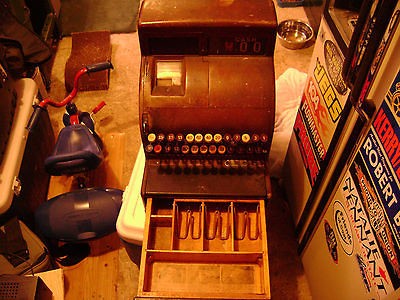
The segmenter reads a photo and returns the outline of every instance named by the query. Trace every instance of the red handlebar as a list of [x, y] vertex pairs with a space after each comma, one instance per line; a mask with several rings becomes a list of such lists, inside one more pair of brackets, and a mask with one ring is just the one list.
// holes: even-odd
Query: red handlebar
[[86, 66], [78, 71], [75, 75], [74, 80], [73, 89], [69, 95], [67, 95], [65, 99], [59, 102], [54, 101], [49, 98], [47, 98], [40, 102], [39, 105], [40, 107], [44, 108], [48, 105], [50, 105], [56, 107], [60, 107], [64, 106], [70, 102], [76, 95], [78, 91], [78, 85], [80, 77], [85, 74], [88, 73], [96, 72], [108, 69], [113, 69], [113, 65], [109, 62], [105, 62], [97, 63], [95, 64]]
[[[78, 89], [79, 78], [83, 75], [87, 73], [96, 72], [108, 69], [113, 69], [113, 65], [109, 61], [94, 64], [93, 65], [89, 65], [79, 70], [75, 75], [74, 80], [74, 84], [73, 89], [70, 94], [65, 97], [65, 99], [59, 102], [53, 100], [49, 98], [42, 100], [39, 104], [34, 106], [34, 111], [31, 116], [26, 128], [31, 131], [35, 128], [39, 119], [41, 112], [46, 109], [47, 105], [50, 105], [54, 107], [61, 107], [66, 105], [77, 95]], [[97, 111], [101, 109], [105, 104], [100, 103], [102, 104], [98, 106], [100, 107], [96, 107]]]
[[79, 79], [82, 75], [88, 73], [88, 68], [84, 67], [77, 72], [74, 78], [74, 84], [73, 89], [69, 95], [67, 95], [65, 99], [59, 102], [57, 102], [49, 98], [47, 98], [40, 102], [39, 105], [40, 107], [44, 108], [48, 105], [50, 105], [56, 107], [60, 107], [64, 106], [70, 102], [76, 95], [78, 91], [78, 87]]

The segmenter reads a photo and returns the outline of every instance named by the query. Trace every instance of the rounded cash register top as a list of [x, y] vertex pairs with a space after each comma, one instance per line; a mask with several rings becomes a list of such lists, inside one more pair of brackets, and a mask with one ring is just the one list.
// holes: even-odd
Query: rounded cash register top
[[211, 0], [193, 1], [171, 0], [166, 1], [154, 0], [145, 0], [142, 5], [140, 12], [139, 27], [146, 26], [157, 26], [157, 24], [169, 24], [174, 27], [185, 26], [223, 26], [227, 24], [230, 26], [248, 26], [264, 24], [264, 26], [276, 26], [276, 16], [273, 1], [263, 0]]

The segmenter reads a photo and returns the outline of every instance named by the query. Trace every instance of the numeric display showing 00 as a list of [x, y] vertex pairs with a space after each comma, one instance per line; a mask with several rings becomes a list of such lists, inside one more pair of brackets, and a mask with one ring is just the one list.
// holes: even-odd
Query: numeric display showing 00
[[264, 39], [259, 39], [255, 37], [235, 37], [231, 38], [226, 38], [222, 39], [222, 44], [218, 51], [222, 54], [233, 54], [240, 55], [238, 54], [247, 55], [264, 55], [266, 50], [265, 44], [266, 44]]

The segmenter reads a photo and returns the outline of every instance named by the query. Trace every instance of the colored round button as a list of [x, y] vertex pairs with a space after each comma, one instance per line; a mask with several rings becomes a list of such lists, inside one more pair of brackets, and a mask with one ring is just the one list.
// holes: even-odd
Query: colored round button
[[168, 144], [166, 145], [165, 145], [164, 149], [165, 153], [170, 153], [172, 149], [172, 146]]
[[213, 138], [212, 134], [208, 134], [210, 133], [206, 134], [205, 134], [204, 138], [205, 142], [209, 143], [212, 142]]
[[220, 145], [219, 147], [218, 145], [218, 153], [221, 154], [225, 154], [226, 150], [226, 147], [224, 145]]
[[202, 142], [203, 139], [203, 135], [198, 133], [198, 134], [195, 135], [195, 141], [198, 143]]
[[160, 142], [164, 141], [165, 137], [166, 136], [162, 133], [158, 133], [160, 134], [157, 134], [157, 138], [158, 142]]
[[154, 152], [158, 154], [159, 152], [160, 154], [162, 150], [162, 146], [160, 145], [155, 145], [154, 148]]
[[192, 145], [191, 148], [191, 153], [193, 154], [197, 154], [199, 151], [199, 147], [196, 145]]
[[261, 134], [261, 141], [263, 142], [267, 142], [268, 140], [268, 135], [266, 134]]
[[248, 143], [251, 139], [249, 134], [245, 133], [246, 134], [242, 134], [241, 139], [243, 143]]
[[210, 145], [208, 151], [209, 149], [209, 153], [211, 154], [215, 154], [217, 151], [217, 147], [214, 145]]
[[156, 135], [153, 133], [151, 133], [147, 136], [147, 140], [151, 143], [155, 141], [156, 139]]
[[187, 145], [183, 145], [181, 149], [182, 153], [185, 154], [189, 153], [190, 149], [191, 148]]
[[146, 144], [145, 150], [147, 153], [151, 153], [153, 150], [153, 145], [152, 144], [148, 144], [147, 146]]
[[216, 143], [220, 143], [222, 140], [222, 135], [220, 134], [214, 134], [214, 142]]
[[187, 134], [186, 137], [186, 141], [190, 143], [194, 141], [194, 135], [192, 134]]
[[180, 149], [181, 150], [179, 145], [175, 145], [173, 149], [174, 151], [174, 153], [180, 153]]
[[169, 133], [167, 136], [168, 143], [169, 142], [173, 142], [175, 138], [175, 135], [173, 133]]
[[206, 154], [208, 151], [208, 147], [205, 145], [201, 145], [200, 148], [200, 153], [202, 154]]
[[254, 142], [258, 142], [260, 140], [260, 136], [257, 134], [253, 134], [251, 137], [252, 141]]
[[225, 134], [223, 138], [225, 142], [230, 142], [232, 138], [233, 137], [229, 134]]

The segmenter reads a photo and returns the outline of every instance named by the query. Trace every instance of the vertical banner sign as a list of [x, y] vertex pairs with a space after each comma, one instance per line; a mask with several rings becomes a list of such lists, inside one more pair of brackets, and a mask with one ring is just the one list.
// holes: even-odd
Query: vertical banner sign
[[[326, 153], [334, 133], [345, 103], [347, 99], [346, 95], [347, 88], [341, 76], [343, 61], [342, 54], [334, 42], [328, 39], [330, 32], [321, 25], [321, 32], [314, 49], [314, 58], [308, 76], [295, 122], [294, 127], [294, 131], [304, 164], [311, 186], [314, 186], [317, 177], [321, 168], [321, 164], [326, 157]], [[327, 40], [322, 40], [323, 35]]]

